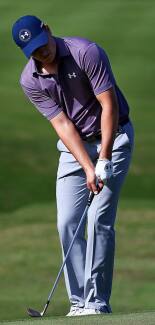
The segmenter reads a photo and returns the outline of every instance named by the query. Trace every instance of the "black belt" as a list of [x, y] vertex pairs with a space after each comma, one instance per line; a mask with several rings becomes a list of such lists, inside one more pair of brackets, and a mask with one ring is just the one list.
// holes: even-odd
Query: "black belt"
[[123, 126], [129, 122], [129, 118], [127, 115], [125, 118], [124, 116], [121, 120], [120, 118], [119, 125], [119, 126]]
[[[87, 137], [82, 137], [83, 140], [89, 142], [93, 142], [97, 140], [101, 140], [101, 132], [98, 133]], [[123, 118], [119, 121], [119, 125], [118, 129], [117, 130], [118, 133], [120, 131], [120, 127], [119, 129], [120, 126], [123, 126], [129, 122], [129, 117], [125, 117]]]
[[97, 134], [96, 134], [86, 137], [82, 138], [84, 141], [89, 142], [93, 142], [97, 140], [101, 140], [101, 133]]

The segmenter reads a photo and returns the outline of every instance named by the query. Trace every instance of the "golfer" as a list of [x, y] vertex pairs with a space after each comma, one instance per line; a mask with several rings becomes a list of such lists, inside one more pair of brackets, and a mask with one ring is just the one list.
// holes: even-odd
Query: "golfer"
[[112, 287], [113, 272], [115, 249], [115, 232], [114, 228], [120, 191], [128, 171], [133, 150], [134, 136], [133, 126], [129, 117], [129, 107], [127, 102], [116, 82], [107, 55], [103, 49], [94, 42], [78, 37], [65, 37], [61, 38], [53, 36], [50, 28], [35, 16], [28, 15], [20, 18], [14, 23], [12, 31], [13, 39], [27, 57], [28, 61], [22, 73], [20, 81], [23, 91], [36, 108], [51, 124], [60, 138], [57, 145], [60, 155], [59, 164], [57, 174], [56, 195], [57, 199], [57, 222], [63, 257], [66, 253], [87, 203], [89, 192], [92, 191], [96, 194], [90, 207], [87, 220], [87, 234], [86, 231], [86, 222], [82, 225], [81, 230], [76, 239], [65, 267], [65, 282], [71, 307], [67, 316], [89, 315], [111, 313], [110, 299]]

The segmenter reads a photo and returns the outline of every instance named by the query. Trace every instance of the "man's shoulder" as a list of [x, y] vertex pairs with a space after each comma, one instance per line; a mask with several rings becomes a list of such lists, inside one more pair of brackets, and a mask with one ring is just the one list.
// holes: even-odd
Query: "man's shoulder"
[[78, 50], [87, 50], [87, 48], [93, 44], [94, 44], [94, 42], [86, 38], [78, 37], [74, 36], [76, 37], [63, 37], [64, 41], [66, 44], [70, 49], [70, 50], [74, 48], [76, 48]]
[[88, 39], [79, 37], [63, 37], [64, 41], [69, 49], [70, 52], [73, 57], [78, 65], [83, 69], [83, 61], [88, 50], [94, 45], [96, 45], [96, 43]]
[[34, 66], [34, 64], [32, 59], [31, 57], [25, 66], [21, 74], [20, 81], [21, 86], [30, 87], [34, 85], [36, 80], [35, 79], [37, 78], [33, 78]]

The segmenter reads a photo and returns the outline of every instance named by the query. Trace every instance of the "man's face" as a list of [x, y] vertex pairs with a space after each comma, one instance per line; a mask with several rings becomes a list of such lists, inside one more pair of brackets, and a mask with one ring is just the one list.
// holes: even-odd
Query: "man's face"
[[48, 30], [48, 41], [47, 45], [41, 47], [37, 49], [32, 53], [32, 57], [43, 64], [49, 64], [53, 62], [55, 58], [56, 54], [56, 44], [54, 39]]

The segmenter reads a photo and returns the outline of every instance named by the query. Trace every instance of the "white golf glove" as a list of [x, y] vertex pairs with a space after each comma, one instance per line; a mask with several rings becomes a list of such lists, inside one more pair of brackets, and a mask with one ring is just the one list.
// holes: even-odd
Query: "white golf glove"
[[104, 182], [104, 184], [106, 184], [108, 179], [112, 177], [113, 175], [113, 162], [107, 159], [98, 159], [95, 169], [95, 174], [97, 177], [98, 178]]

